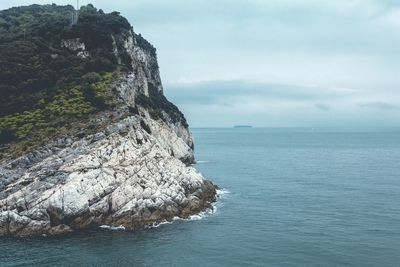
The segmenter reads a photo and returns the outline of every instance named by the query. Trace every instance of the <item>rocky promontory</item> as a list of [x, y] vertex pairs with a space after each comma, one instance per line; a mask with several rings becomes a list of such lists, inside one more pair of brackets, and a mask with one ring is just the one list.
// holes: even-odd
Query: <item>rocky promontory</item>
[[[53, 5], [16, 8], [0, 12], [0, 32], [6, 33], [0, 40], [2, 51], [12, 42], [24, 48], [30, 44], [38, 49], [26, 48], [25, 53], [31, 53], [36, 66], [45, 68], [41, 75], [30, 65], [30, 59], [25, 58], [26, 69], [15, 63], [15, 57], [3, 57], [0, 61], [8, 70], [1, 70], [0, 88], [9, 101], [1, 101], [0, 128], [1, 147], [0, 176], [0, 236], [19, 236], [64, 234], [72, 231], [107, 225], [132, 229], [178, 217], [185, 218], [210, 208], [216, 197], [216, 187], [190, 166], [194, 161], [192, 136], [182, 113], [164, 97], [157, 61], [155, 48], [142, 37], [136, 34], [128, 22], [116, 12], [106, 14], [90, 5], [81, 9], [76, 22], [69, 19], [75, 11], [71, 6], [64, 7]], [[24, 21], [30, 27], [21, 35], [14, 20]], [[26, 74], [26, 79], [13, 73], [21, 72], [18, 68], [33, 72]], [[51, 27], [60, 34], [49, 36]], [[89, 26], [94, 28], [91, 33], [86, 33]], [[50, 13], [55, 16], [44, 20]]]

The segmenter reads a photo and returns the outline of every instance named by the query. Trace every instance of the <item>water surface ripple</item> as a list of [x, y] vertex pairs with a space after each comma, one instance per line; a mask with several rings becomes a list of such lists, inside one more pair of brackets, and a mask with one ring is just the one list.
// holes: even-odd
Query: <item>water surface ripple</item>
[[400, 256], [400, 129], [315, 129], [307, 128], [255, 129], [193, 129], [195, 140], [199, 171], [231, 193], [223, 195], [218, 204], [216, 213], [205, 216], [202, 220], [180, 221], [153, 228], [129, 232], [125, 231], [96, 230], [56, 238], [0, 239], [0, 266], [399, 266]]

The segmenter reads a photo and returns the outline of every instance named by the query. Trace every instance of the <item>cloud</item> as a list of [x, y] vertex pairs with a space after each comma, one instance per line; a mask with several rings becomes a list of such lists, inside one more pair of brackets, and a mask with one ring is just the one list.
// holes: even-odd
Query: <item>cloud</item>
[[381, 102], [379, 101], [377, 102], [373, 102], [361, 103], [358, 105], [362, 108], [370, 108], [384, 110], [389, 110], [396, 109], [396, 105], [389, 103], [385, 102]]
[[[400, 116], [390, 110], [388, 103], [382, 102], [375, 103], [370, 99], [376, 99], [378, 91], [359, 90], [339, 87], [321, 87], [317, 85], [291, 85], [259, 83], [241, 80], [230, 80], [216, 81], [183, 82], [165, 85], [166, 96], [181, 109], [187, 117], [191, 125], [197, 127], [214, 126], [219, 127], [240, 124], [251, 124], [257, 126], [285, 127], [290, 126], [372, 126], [377, 125], [381, 126], [400, 125]], [[382, 108], [386, 106], [387, 110], [384, 117], [375, 106]], [[400, 97], [393, 99], [393, 107], [396, 103], [400, 104]]]
[[[400, 68], [400, 23], [399, 18], [400, 0], [248, 0], [215, 0], [211, 1], [195, 0], [157, 0], [149, 1], [145, 0], [127, 1], [81, 0], [82, 4], [92, 3], [108, 12], [118, 10], [129, 19], [136, 31], [142, 33], [157, 49], [161, 74], [167, 96], [181, 107], [189, 119], [190, 124], [196, 126], [215, 126], [236, 124], [273, 125], [277, 126], [332, 125], [354, 126], [361, 125], [400, 125], [400, 121], [397, 108], [400, 104], [400, 76], [397, 72]], [[0, 2], [0, 8], [36, 3], [46, 3], [71, 4], [71, 0], [15, 0]]]
[[226, 101], [230, 101], [233, 99], [239, 99], [243, 97], [252, 97], [261, 99], [278, 100], [303, 101], [310, 101], [339, 98], [344, 98], [350, 96], [354, 93], [353, 90], [346, 88], [324, 88], [313, 85], [291, 85], [256, 82], [241, 80], [210, 80], [212, 81], [184, 82], [174, 83], [165, 85], [167, 94], [176, 101], [184, 101], [187, 103], [220, 103]]

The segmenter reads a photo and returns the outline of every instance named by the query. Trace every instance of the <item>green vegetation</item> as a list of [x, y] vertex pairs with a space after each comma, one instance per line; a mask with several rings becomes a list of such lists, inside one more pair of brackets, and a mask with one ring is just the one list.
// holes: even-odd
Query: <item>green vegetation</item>
[[[81, 8], [78, 24], [71, 26], [71, 14], [75, 12], [73, 6], [42, 5], [34, 5], [26, 7], [11, 8], [0, 12], [0, 146], [17, 146], [20, 153], [27, 152], [46, 140], [64, 133], [72, 124], [80, 125], [100, 112], [113, 109], [117, 105], [117, 100], [111, 85], [120, 73], [132, 69], [129, 55], [120, 54], [123, 63], [119, 66], [113, 51], [113, 44], [112, 35], [120, 36], [132, 29], [127, 20], [115, 12], [108, 14], [89, 5]], [[89, 53], [90, 57], [82, 58], [75, 52], [61, 46], [62, 39], [77, 39], [85, 43], [85, 48]], [[116, 44], [120, 51], [124, 51], [122, 40], [117, 40]]]
[[[92, 116], [102, 111], [114, 108], [117, 104], [117, 100], [113, 91], [111, 84], [117, 77], [118, 73], [106, 73], [101, 76], [95, 73], [90, 73], [85, 75], [80, 85], [75, 85], [70, 88], [66, 88], [58, 89], [54, 97], [48, 101], [42, 97], [36, 104], [37, 108], [32, 110], [6, 115], [0, 117], [0, 140], [3, 145], [14, 141], [18, 148], [15, 150], [22, 153], [38, 147], [51, 138], [67, 132], [73, 133], [73, 128], [77, 129], [88, 122]], [[99, 80], [92, 82], [93, 76]]]
[[[71, 26], [71, 15], [74, 11], [73, 6], [39, 5], [14, 8], [0, 12], [0, 92], [1, 96], [0, 105], [0, 115], [5, 115], [22, 112], [34, 108], [39, 99], [54, 97], [54, 93], [59, 88], [69, 87], [73, 84], [79, 84], [84, 75], [91, 72], [101, 73], [114, 71], [118, 68], [123, 70], [131, 68], [128, 56], [120, 56], [125, 61], [122, 66], [117, 66], [117, 60], [113, 52], [111, 34], [116, 35], [131, 29], [130, 24], [116, 12], [107, 15], [90, 5], [81, 8], [78, 25]], [[90, 56], [85, 59], [80, 57], [75, 53], [65, 48], [61, 48], [61, 40], [79, 38], [85, 43]], [[120, 47], [124, 44], [117, 43]]]
[[[81, 8], [77, 24], [72, 23], [71, 18], [75, 11], [72, 6], [59, 6], [53, 5], [35, 5], [8, 9], [0, 12], [0, 159], [7, 157], [15, 157], [39, 148], [58, 137], [83, 136], [97, 132], [112, 122], [127, 116], [127, 113], [116, 112], [119, 100], [112, 86], [121, 75], [132, 70], [131, 57], [124, 48], [125, 37], [132, 29], [128, 21], [117, 12], [107, 14], [90, 5]], [[142, 95], [137, 96], [136, 103], [148, 109], [152, 118], [166, 120], [165, 111], [174, 122], [180, 122], [187, 125], [182, 113], [149, 83], [149, 97]], [[156, 58], [156, 49], [140, 35], [135, 35], [136, 45], [142, 48]], [[78, 44], [85, 43], [85, 56], [80, 55], [74, 48], [65, 48], [62, 43]], [[152, 71], [158, 71], [158, 66], [156, 62], [147, 67]], [[138, 114], [138, 107], [130, 107], [128, 112]], [[119, 59], [115, 55], [114, 47], [117, 46]]]

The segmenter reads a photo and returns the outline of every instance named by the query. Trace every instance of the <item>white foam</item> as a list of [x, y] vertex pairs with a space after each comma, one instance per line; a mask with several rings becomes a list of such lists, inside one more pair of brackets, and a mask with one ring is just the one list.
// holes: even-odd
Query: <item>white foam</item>
[[122, 225], [118, 226], [105, 225], [101, 225], [100, 227], [101, 229], [116, 230], [125, 230], [127, 229], [123, 226]]
[[157, 228], [161, 226], [162, 225], [168, 224], [172, 224], [173, 222], [174, 221], [170, 221], [164, 220], [164, 221], [157, 223], [153, 223], [149, 225], [147, 225], [143, 228]]
[[217, 203], [213, 203], [212, 207], [204, 211], [199, 213], [199, 214], [192, 215], [187, 218], [185, 218], [177, 217], [177, 216], [173, 218], [173, 221], [195, 221], [203, 219], [211, 215], [216, 213], [217, 211]]
[[211, 161], [196, 161], [196, 164], [201, 164], [208, 163]]
[[222, 197], [226, 196], [226, 195], [231, 193], [229, 190], [225, 189], [217, 189], [216, 192], [217, 192], [217, 196], [218, 198], [222, 198]]

